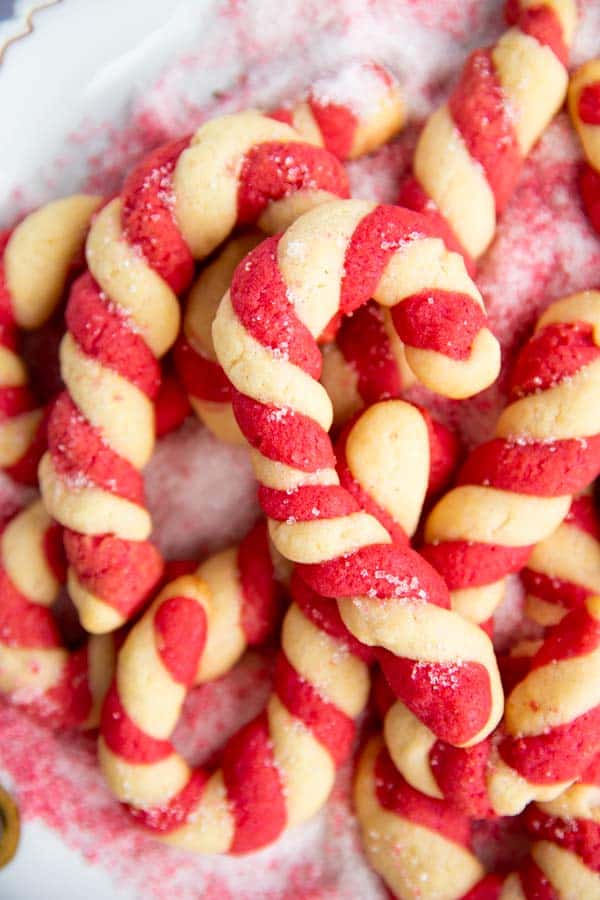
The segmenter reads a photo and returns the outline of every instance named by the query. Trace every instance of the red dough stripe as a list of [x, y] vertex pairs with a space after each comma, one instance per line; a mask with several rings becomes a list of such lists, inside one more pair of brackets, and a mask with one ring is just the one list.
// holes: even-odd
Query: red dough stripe
[[573, 853], [582, 859], [589, 868], [600, 874], [600, 823], [596, 822], [591, 819], [575, 818], [565, 819], [548, 814], [533, 804], [526, 811], [524, 816], [525, 826], [529, 834], [536, 840], [547, 840]]
[[383, 314], [381, 308], [373, 303], [369, 303], [344, 320], [336, 338], [336, 344], [347, 362], [352, 365], [357, 375], [357, 386], [359, 394], [366, 405], [385, 399], [399, 396], [402, 388], [401, 378], [397, 362], [392, 352], [389, 340], [383, 324]]
[[519, 870], [518, 876], [521, 883], [521, 888], [526, 900], [561, 900], [542, 871], [529, 856], [522, 865]]
[[470, 154], [481, 166], [494, 195], [497, 213], [503, 210], [514, 189], [522, 161], [513, 124], [504, 95], [493, 64], [491, 50], [479, 49], [472, 54], [464, 65], [460, 79], [448, 102], [450, 112]]
[[101, 732], [105, 742], [112, 752], [131, 763], [138, 764], [148, 764], [155, 763], [168, 757], [173, 751], [170, 741], [154, 739], [140, 729], [129, 717], [121, 702], [116, 685], [114, 682], [107, 694], [103, 705], [101, 717]]
[[595, 343], [591, 324], [575, 322], [549, 324], [533, 335], [523, 348], [516, 361], [511, 374], [511, 392], [514, 399], [548, 389], [575, 375], [580, 371], [600, 358], [600, 348]]
[[42, 648], [62, 647], [62, 640], [52, 613], [48, 608], [31, 602], [17, 590], [10, 579], [5, 569], [0, 567], [0, 643], [8, 647]]
[[367, 595], [372, 598], [402, 603], [410, 602], [420, 606], [430, 603], [449, 609], [450, 602], [444, 581], [421, 557], [409, 548], [396, 544], [379, 544], [366, 546], [340, 560], [336, 559], [316, 564], [299, 564], [296, 570], [312, 589], [326, 596], [341, 598], [352, 598]]
[[519, 571], [526, 563], [532, 549], [531, 547], [514, 548], [497, 545], [490, 545], [464, 541], [445, 541], [438, 544], [429, 544], [419, 549], [421, 554], [444, 578], [450, 590], [472, 587], [493, 583], [508, 574]]
[[386, 265], [391, 257], [400, 247], [420, 238], [430, 236], [439, 237], [434, 227], [426, 218], [401, 207], [377, 206], [373, 211], [364, 216], [354, 231], [345, 253], [344, 274], [341, 289], [340, 311], [346, 316], [360, 307], [373, 295]]
[[312, 684], [301, 677], [291, 665], [283, 653], [279, 653], [277, 661], [274, 682], [274, 688], [279, 698], [293, 716], [301, 720], [328, 752], [337, 766], [341, 765], [347, 758], [350, 752], [355, 733], [355, 722], [331, 703], [321, 698]]
[[315, 379], [320, 378], [322, 363], [320, 351], [308, 329], [298, 318], [294, 308], [287, 296], [286, 287], [276, 262], [280, 236], [263, 242], [238, 266], [232, 279], [231, 294], [233, 308], [240, 321], [260, 344], [274, 351], [276, 355], [298, 366]]
[[306, 143], [264, 142], [253, 147], [244, 157], [239, 177], [238, 200], [238, 224], [254, 224], [269, 204], [301, 190], [326, 190], [341, 197], [349, 197], [348, 179], [343, 165], [326, 150]]
[[261, 505], [266, 515], [277, 521], [310, 521], [316, 519], [326, 519], [349, 515], [360, 510], [362, 506], [353, 499], [343, 487], [334, 486], [304, 485], [290, 493], [260, 486], [259, 491], [259, 497]]
[[414, 714], [442, 739], [453, 744], [460, 744], [468, 741], [471, 736], [480, 732], [488, 720], [491, 707], [491, 697], [487, 672], [481, 664], [473, 662], [430, 663], [398, 657], [384, 650], [378, 650], [377, 657], [387, 680], [393, 691]]
[[382, 749], [375, 762], [376, 796], [381, 806], [403, 818], [430, 830], [466, 848], [470, 847], [470, 820], [442, 800], [429, 797], [413, 789], [398, 772], [386, 750]]
[[339, 159], [346, 159], [350, 153], [358, 124], [358, 120], [348, 106], [329, 102], [323, 102], [314, 96], [310, 96], [307, 101], [321, 133], [325, 147]]
[[540, 5], [523, 8], [519, 0], [508, 0], [505, 9], [505, 16], [509, 25], [516, 25], [525, 33], [536, 39], [539, 43], [550, 48], [560, 61], [566, 66], [568, 62], [569, 51], [565, 41], [560, 21], [548, 3], [540, 3]]
[[100, 432], [89, 423], [79, 411], [67, 392], [63, 392], [55, 403], [48, 427], [48, 443], [55, 469], [67, 482], [84, 485], [94, 485], [138, 504], [143, 504], [144, 500], [143, 482], [140, 473], [126, 460], [114, 452], [101, 437]]
[[474, 339], [481, 329], [485, 327], [487, 317], [481, 306], [468, 295], [435, 289], [410, 296], [392, 309], [392, 318], [397, 331], [404, 342], [415, 348], [443, 353], [451, 359], [464, 360], [468, 358]]
[[251, 446], [260, 451], [263, 456], [308, 472], [335, 467], [335, 458], [328, 435], [314, 420], [291, 409], [264, 405], [234, 390], [233, 397], [233, 408], [239, 426]]
[[156, 395], [160, 381], [160, 368], [157, 361], [142, 338], [137, 334], [116, 307], [109, 302], [89, 273], [85, 273], [73, 284], [66, 312], [67, 327], [85, 354], [101, 363], [105, 367], [113, 370], [136, 386], [151, 399]]
[[596, 435], [585, 439], [569, 439], [553, 441], [550, 449], [548, 443], [522, 440], [516, 441], [497, 439], [484, 443], [473, 450], [459, 473], [458, 483], [486, 485], [498, 489], [515, 491], [526, 494], [545, 497], [567, 495], [580, 490], [594, 479], [598, 472], [600, 456], [600, 436]]
[[219, 364], [208, 359], [194, 350], [182, 336], [174, 347], [174, 356], [176, 368], [186, 390], [189, 395], [203, 400], [221, 403], [231, 401], [232, 387]]
[[584, 586], [525, 568], [520, 574], [520, 578], [526, 593], [530, 594], [553, 605], [557, 604], [566, 609], [573, 609], [582, 605], [592, 592]]
[[281, 777], [275, 763], [270, 740], [266, 714], [263, 713], [235, 734], [225, 747], [222, 766], [227, 795], [235, 822], [235, 832], [229, 852], [236, 854], [245, 853], [269, 843], [277, 838], [286, 825], [287, 815]]
[[162, 575], [163, 561], [157, 549], [149, 542], [126, 541], [109, 534], [99, 535], [85, 535], [65, 528], [64, 539], [68, 562], [74, 569], [80, 582], [90, 591], [127, 617], [131, 615], [150, 599]]
[[127, 240], [141, 252], [150, 267], [166, 281], [175, 293], [181, 293], [191, 282], [194, 272], [194, 260], [182, 236], [174, 215], [174, 198], [172, 178], [177, 160], [189, 143], [189, 138], [185, 137], [160, 147], [151, 153], [129, 174], [123, 186], [122, 222]]
[[588, 84], [584, 86], [580, 93], [578, 103], [578, 112], [581, 119], [585, 124], [594, 125], [600, 125], [600, 83], [597, 82], [592, 84]]
[[207, 630], [207, 620], [205, 611], [194, 599], [183, 596], [172, 596], [162, 602], [154, 617], [157, 650], [163, 663], [175, 681], [186, 686], [191, 686], [195, 678], [200, 658], [205, 646]]
[[43, 698], [39, 699], [40, 710], [39, 715], [55, 727], [72, 728], [83, 725], [88, 717], [92, 708], [92, 697], [88, 675], [88, 648], [86, 644], [82, 648], [70, 654], [63, 671], [60, 681], [44, 694]]

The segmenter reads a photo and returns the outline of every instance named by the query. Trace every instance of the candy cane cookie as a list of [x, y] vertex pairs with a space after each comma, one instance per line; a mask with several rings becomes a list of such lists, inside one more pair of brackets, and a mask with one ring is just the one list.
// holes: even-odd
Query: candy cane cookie
[[443, 800], [430, 797], [411, 787], [394, 766], [381, 738], [375, 737], [368, 742], [359, 759], [354, 787], [354, 804], [360, 827], [364, 851], [371, 866], [381, 876], [393, 897], [407, 900], [492, 900], [501, 879], [485, 877], [485, 871], [471, 848], [471, 820]]
[[529, 859], [521, 866], [518, 872], [508, 876], [498, 900], [529, 900], [549, 896], [558, 900], [569, 900], [577, 898], [600, 898], [600, 759], [596, 759], [581, 777], [580, 781], [570, 788], [554, 801], [532, 805], [526, 812], [524, 818], [526, 829], [534, 841]]
[[[263, 714], [235, 736], [224, 749], [222, 771], [193, 772], [170, 745], [169, 738], [189, 686], [222, 673], [223, 660], [229, 667], [243, 648], [239, 597], [233, 601], [232, 554], [227, 550], [199, 568], [195, 575], [177, 579], [168, 586], [132, 630], [119, 656], [116, 678], [104, 711], [100, 753], [101, 765], [112, 790], [146, 826], [168, 835], [172, 842], [203, 852], [247, 852], [275, 839], [285, 827], [310, 817], [328, 798], [336, 768], [349, 754], [355, 730], [354, 720], [364, 706], [368, 693], [368, 668], [373, 652], [360, 644], [347, 632], [334, 603], [319, 597], [295, 575], [291, 578], [294, 603], [284, 618], [281, 653], [276, 668], [274, 691]], [[422, 461], [436, 457], [435, 445], [421, 411], [403, 401], [390, 401], [372, 406], [345, 430], [338, 447], [340, 478], [359, 501], [387, 523], [402, 544], [417, 524], [429, 477]], [[243, 586], [253, 592], [247, 601], [256, 605], [256, 593], [273, 585], [274, 570], [264, 521], [245, 550], [246, 576]], [[380, 461], [386, 479], [363, 478], [365, 461], [373, 456], [373, 436], [394, 451]], [[258, 622], [264, 622], [273, 603], [258, 598]], [[140, 671], [151, 678], [149, 690], [139, 691]], [[403, 437], [413, 431], [412, 443]]]
[[354, 60], [342, 65], [338, 71], [323, 75], [312, 85], [305, 100], [290, 107], [282, 107], [268, 114], [289, 124], [306, 140], [319, 146], [323, 146], [341, 160], [353, 159], [371, 152], [390, 140], [403, 126], [405, 119], [405, 108], [399, 85], [390, 71], [373, 61]]
[[[502, 696], [495, 659], [488, 636], [449, 610], [446, 587], [411, 549], [390, 543], [390, 533], [338, 483], [328, 431], [331, 423], [331, 403], [319, 382], [320, 358], [315, 338], [338, 311], [350, 313], [372, 298], [391, 307], [412, 368], [423, 379], [425, 358], [431, 365], [427, 377], [431, 388], [462, 395], [478, 389], [496, 372], [495, 342], [477, 314], [471, 328], [462, 325], [465, 314], [475, 310], [477, 293], [458, 254], [447, 251], [440, 239], [431, 238], [421, 216], [398, 208], [376, 207], [357, 201], [341, 201], [314, 209], [297, 220], [281, 238], [268, 239], [251, 252], [236, 271], [230, 292], [221, 302], [212, 331], [219, 361], [234, 387], [233, 405], [238, 424], [251, 447], [263, 509], [269, 517], [271, 538], [281, 554], [299, 565], [299, 573], [317, 593], [338, 599], [341, 615], [350, 631], [365, 644], [379, 646], [386, 674], [405, 701], [452, 742], [468, 744], [484, 737], [501, 717]], [[447, 329], [458, 310], [466, 341], [456, 359], [456, 330], [440, 339], [439, 328]]]
[[568, 82], [566, 66], [577, 23], [576, 0], [509, 0], [506, 7], [507, 20], [511, 26], [492, 47], [477, 50], [470, 56], [448, 101], [429, 117], [418, 141], [413, 162], [413, 177], [401, 191], [399, 203], [427, 214], [444, 229], [448, 246], [462, 249], [472, 261], [483, 255], [493, 238], [497, 222], [513, 191], [525, 158], [564, 101]]
[[431, 797], [444, 800], [465, 814], [479, 818], [494, 815], [516, 815], [530, 802], [554, 800], [578, 779], [595, 758], [600, 748], [600, 597], [587, 599], [582, 606], [570, 612], [550, 632], [533, 654], [521, 677], [507, 695], [503, 722], [494, 737], [467, 749], [456, 748], [440, 741], [401, 703], [395, 702], [386, 713], [384, 731], [387, 746], [397, 768], [413, 787]]
[[62, 528], [50, 520], [41, 502], [36, 500], [10, 520], [0, 534], [0, 693], [56, 727], [95, 728], [99, 722], [99, 710], [114, 670], [115, 646], [112, 636], [93, 636], [82, 647], [73, 651], [66, 648], [51, 610], [64, 581], [65, 573], [62, 545]]
[[583, 490], [600, 473], [600, 407], [596, 401], [600, 387], [600, 292], [588, 291], [554, 302], [539, 319], [534, 335], [524, 347], [513, 369], [509, 402], [496, 424], [495, 437], [471, 451], [459, 475], [458, 486], [443, 496], [430, 513], [425, 524], [425, 545], [420, 551], [444, 577], [451, 591], [453, 607], [475, 622], [486, 622], [503, 597], [505, 575], [519, 571], [526, 563], [535, 545], [549, 537], [562, 523], [569, 510], [573, 494]]
[[[354, 158], [369, 152], [384, 143], [403, 126], [404, 108], [398, 85], [392, 75], [374, 62], [355, 62], [342, 67], [339, 72], [316, 81], [306, 100], [289, 109], [283, 108], [269, 114], [293, 126], [307, 141], [326, 148], [340, 159]], [[188, 392], [193, 409], [209, 430], [222, 440], [232, 443], [244, 443], [231, 409], [230, 386], [217, 363], [212, 340], [211, 328], [218, 304], [230, 286], [234, 270], [248, 252], [261, 241], [265, 234], [257, 230], [231, 238], [213, 262], [202, 272], [190, 291], [183, 322], [183, 336], [176, 346], [176, 362], [179, 375]], [[363, 402], [355, 405], [351, 412], [385, 397], [398, 396], [399, 390], [378, 394], [367, 390], [363, 391]], [[408, 377], [408, 367], [404, 364], [400, 341], [389, 322], [390, 342]], [[344, 416], [336, 415], [338, 423], [351, 417], [349, 411]], [[380, 332], [372, 334], [374, 352]], [[346, 409], [340, 388], [340, 409]], [[375, 367], [371, 366], [371, 378], [375, 377]], [[337, 372], [336, 385], [341, 378]]]
[[591, 492], [587, 491], [575, 498], [564, 521], [552, 535], [536, 545], [520, 577], [526, 592], [525, 611], [530, 618], [544, 626], [554, 625], [571, 609], [582, 604], [587, 597], [600, 592], [600, 524]]
[[20, 331], [38, 328], [49, 319], [63, 295], [67, 278], [82, 248], [91, 217], [101, 202], [100, 198], [86, 195], [75, 195], [45, 205], [27, 216], [13, 229], [0, 233], [0, 467], [16, 480], [28, 484], [35, 484], [37, 480], [37, 466], [45, 446], [45, 412], [38, 404], [32, 393], [25, 365], [19, 354]]
[[600, 60], [596, 59], [586, 63], [573, 74], [570, 81], [568, 99], [570, 116], [581, 142], [586, 161], [583, 165], [579, 178], [579, 187], [585, 210], [595, 230], [600, 233]]
[[94, 634], [117, 629], [149, 599], [162, 574], [162, 559], [149, 539], [152, 523], [144, 499], [141, 471], [153, 452], [155, 424], [152, 403], [159, 384], [158, 360], [173, 344], [180, 326], [177, 296], [192, 280], [194, 259], [206, 257], [237, 225], [257, 223], [263, 229], [277, 228], [298, 210], [334, 196], [347, 194], [347, 180], [342, 165], [326, 150], [304, 143], [289, 126], [251, 111], [207, 122], [192, 138], [173, 142], [149, 154], [127, 178], [121, 196], [109, 202], [95, 218], [86, 243], [86, 258], [90, 270], [73, 285], [67, 309], [67, 332], [60, 347], [61, 371], [67, 390], [57, 400], [48, 424], [48, 451], [42, 459], [39, 472], [43, 499], [50, 514], [65, 527], [69, 591], [85, 628]]

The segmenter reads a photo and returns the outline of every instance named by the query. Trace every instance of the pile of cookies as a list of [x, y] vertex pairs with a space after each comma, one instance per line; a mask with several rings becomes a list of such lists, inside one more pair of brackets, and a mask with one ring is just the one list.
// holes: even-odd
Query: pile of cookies
[[[0, 465], [11, 478], [39, 488], [41, 496], [5, 523], [0, 538], [0, 692], [54, 727], [98, 730], [98, 761], [109, 788], [139, 826], [172, 844], [199, 853], [247, 853], [260, 849], [317, 812], [328, 800], [338, 768], [356, 754], [354, 804], [366, 855], [394, 897], [439, 900], [600, 898], [600, 523], [591, 488], [600, 471], [600, 292], [592, 289], [549, 304], [512, 366], [508, 400], [488, 440], [459, 461], [459, 441], [426, 410], [401, 398], [414, 382], [460, 402], [491, 386], [500, 372], [500, 352], [477, 285], [477, 261], [489, 246], [527, 155], [566, 98], [587, 159], [580, 184], [585, 210], [600, 233], [600, 61], [586, 64], [568, 80], [568, 55], [578, 21], [575, 0], [509, 0], [507, 29], [494, 46], [471, 54], [447, 103], [429, 117], [417, 143], [412, 172], [395, 207], [351, 199], [344, 161], [375, 150], [402, 128], [406, 109], [391, 73], [372, 61], [358, 64], [368, 103], [345, 99], [343, 74], [321, 80], [294, 106], [265, 113], [246, 111], [208, 121], [195, 134], [156, 149], [129, 174], [118, 197], [72, 196], [40, 208], [0, 237]], [[141, 476], [158, 436], [178, 427], [191, 409], [219, 439], [248, 446], [264, 516], [239, 544], [201, 561], [164, 561], [155, 544]], [[281, 630], [272, 693], [262, 713], [225, 743], [217, 768], [191, 768], [170, 740], [189, 690], [229, 671], [247, 649]], [[58, 394], [40, 406], [20, 352], [23, 331], [41, 328], [66, 296]], [[473, 822], [517, 816], [532, 845], [517, 872], [486, 872], [472, 845]], [[538, 639], [519, 642], [503, 655], [493, 651], [493, 616], [514, 573], [520, 573]], [[88, 637], [73, 647], [63, 636], [52, 608], [65, 587]], [[177, 374], [163, 378], [161, 359], [172, 350]]]

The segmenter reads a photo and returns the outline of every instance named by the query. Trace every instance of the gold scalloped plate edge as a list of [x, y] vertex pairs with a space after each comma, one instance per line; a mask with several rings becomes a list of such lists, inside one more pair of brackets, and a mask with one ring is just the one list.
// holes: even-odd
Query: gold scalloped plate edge
[[26, 16], [22, 24], [22, 30], [9, 38], [0, 46], [0, 65], [2, 64], [7, 50], [12, 46], [20, 42], [34, 31], [35, 27], [35, 18], [39, 13], [61, 4], [64, 0], [46, 0], [46, 2], [39, 4], [30, 10]]

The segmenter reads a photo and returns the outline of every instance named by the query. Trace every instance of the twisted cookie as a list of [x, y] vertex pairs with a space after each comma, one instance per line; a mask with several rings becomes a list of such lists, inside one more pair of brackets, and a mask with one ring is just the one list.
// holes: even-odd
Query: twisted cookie
[[392, 705], [385, 717], [385, 737], [389, 752], [400, 772], [414, 788], [434, 798], [442, 798], [465, 814], [479, 818], [492, 815], [516, 815], [532, 800], [544, 801], [553, 800], [578, 779], [600, 750], [600, 597], [593, 597], [568, 614], [551, 631], [522, 670], [522, 674], [507, 696], [503, 722], [496, 736], [468, 749], [455, 748], [440, 741], [400, 703]]
[[[433, 798], [414, 789], [396, 769], [381, 739], [373, 737], [362, 752], [357, 769], [354, 790], [354, 803], [360, 826], [364, 850], [373, 869], [382, 877], [393, 896], [406, 900], [490, 900], [497, 885], [496, 879], [486, 879], [483, 885], [484, 869], [471, 849], [471, 824], [469, 818], [442, 800]], [[476, 887], [488, 893], [470, 893]]]
[[497, 216], [503, 211], [513, 191], [525, 158], [564, 101], [568, 80], [566, 67], [577, 20], [577, 9], [573, 0], [509, 0], [505, 9], [510, 27], [493, 47], [476, 50], [470, 57], [448, 102], [430, 116], [418, 141], [413, 162], [413, 178], [403, 188], [399, 200], [401, 204], [425, 213], [444, 229], [447, 246], [463, 250], [473, 261], [483, 254], [494, 236]]
[[600, 407], [596, 401], [600, 387], [600, 292], [587, 291], [553, 303], [539, 319], [535, 333], [523, 349], [512, 372], [510, 400], [496, 424], [496, 437], [472, 450], [458, 477], [458, 485], [439, 501], [426, 520], [423, 556], [443, 575], [452, 593], [452, 607], [475, 622], [486, 622], [503, 597], [505, 576], [524, 567], [534, 546], [557, 530], [570, 509], [572, 495], [584, 489], [600, 471]]
[[346, 176], [340, 163], [326, 151], [303, 143], [290, 127], [251, 111], [208, 122], [191, 138], [171, 143], [150, 154], [128, 177], [121, 196], [107, 204], [95, 219], [85, 246], [89, 272], [80, 278], [72, 290], [67, 310], [67, 333], [61, 345], [61, 371], [67, 390], [58, 400], [49, 422], [49, 450], [39, 466], [43, 499], [50, 514], [65, 527], [65, 543], [69, 565], [68, 586], [85, 629], [97, 634], [116, 629], [145, 603], [160, 579], [163, 560], [148, 539], [152, 524], [144, 502], [141, 471], [152, 453], [154, 442], [154, 416], [152, 404], [159, 382], [158, 360], [173, 344], [180, 324], [176, 294], [188, 286], [193, 275], [193, 260], [209, 254], [237, 224], [257, 223], [265, 229], [281, 227], [281, 223], [307, 205], [347, 192]]
[[51, 316], [63, 294], [68, 275], [81, 250], [91, 217], [101, 202], [97, 196], [75, 195], [46, 205], [24, 218], [13, 230], [0, 233], [0, 467], [16, 480], [30, 485], [37, 482], [37, 467], [45, 445], [45, 411], [39, 408], [28, 383], [28, 374], [19, 353], [20, 330], [39, 328]]
[[64, 581], [65, 569], [62, 546], [62, 529], [50, 520], [40, 501], [35, 501], [12, 519], [4, 528], [0, 537], [0, 692], [56, 727], [92, 728], [98, 726], [100, 706], [112, 677], [115, 651], [113, 639], [108, 636], [92, 637], [79, 649], [71, 651], [65, 647], [51, 610]]
[[371, 152], [390, 140], [405, 122], [405, 109], [398, 83], [387, 69], [372, 61], [357, 61], [344, 64], [338, 71], [324, 75], [313, 84], [305, 100], [290, 107], [282, 107], [268, 114], [272, 117], [288, 123], [306, 140], [319, 146], [323, 146], [341, 160], [353, 159]]
[[531, 900], [549, 895], [559, 900], [600, 897], [600, 759], [597, 758], [582, 775], [579, 782], [553, 801], [532, 805], [525, 813], [525, 826], [534, 843], [529, 858], [516, 873], [509, 876], [498, 900], [522, 899]]
[[[354, 720], [364, 706], [368, 692], [368, 664], [373, 654], [349, 635], [334, 604], [317, 596], [295, 575], [292, 581], [294, 603], [285, 617], [273, 693], [264, 712], [230, 740], [224, 750], [222, 768], [216, 772], [192, 771], [168, 741], [189, 686], [221, 673], [223, 661], [230, 666], [246, 644], [265, 635], [263, 625], [273, 618], [273, 570], [263, 522], [237, 556], [246, 596], [244, 616], [241, 597], [234, 598], [233, 555], [229, 550], [200, 567], [195, 575], [177, 579], [167, 587], [131, 632], [119, 656], [116, 679], [103, 712], [100, 760], [111, 789], [146, 826], [168, 835], [171, 842], [203, 852], [248, 852], [274, 840], [284, 828], [311, 816], [328, 798], [336, 767], [348, 757], [355, 732]], [[391, 401], [373, 406], [346, 429], [338, 448], [340, 478], [357, 500], [385, 520], [403, 544], [417, 520], [429, 481], [422, 462], [439, 454], [422, 413], [403, 401]], [[373, 436], [394, 451], [381, 458], [384, 479], [364, 479], [365, 464], [374, 453]], [[150, 679], [150, 690], [139, 691], [140, 672]], [[404, 490], [404, 473], [410, 473], [410, 490]], [[402, 439], [412, 431], [412, 441]], [[246, 623], [254, 623], [250, 634]]]
[[586, 160], [582, 168], [579, 180], [580, 191], [584, 206], [593, 227], [600, 234], [600, 60], [592, 60], [580, 67], [571, 78], [569, 89], [569, 109], [572, 121], [576, 129], [582, 144]]
[[390, 544], [390, 533], [338, 483], [330, 441], [331, 403], [319, 383], [320, 355], [314, 339], [337, 312], [351, 313], [372, 297], [391, 308], [411, 366], [432, 388], [462, 396], [487, 384], [497, 370], [497, 347], [485, 325], [477, 290], [468, 277], [461, 256], [448, 252], [418, 215], [403, 210], [349, 201], [329, 204], [303, 215], [282, 237], [267, 240], [249, 254], [236, 271], [231, 290], [219, 307], [213, 330], [217, 356], [234, 388], [233, 405], [238, 424], [251, 447], [260, 489], [260, 501], [270, 520], [270, 535], [281, 554], [297, 564], [300, 575], [317, 593], [338, 599], [340, 613], [349, 630], [365, 644], [379, 647], [386, 674], [400, 694], [437, 732], [459, 745], [478, 741], [494, 727], [501, 713], [502, 697], [493, 650], [485, 634], [450, 611], [445, 585], [419, 556], [406, 547]]
[[[353, 158], [369, 152], [388, 140], [404, 123], [404, 109], [398, 86], [389, 72], [375, 63], [359, 62], [342, 67], [338, 73], [319, 80], [310, 91], [307, 100], [290, 109], [281, 109], [268, 114], [291, 125], [309, 142], [326, 148], [340, 159]], [[260, 231], [252, 231], [230, 240], [216, 258], [200, 275], [189, 293], [183, 324], [183, 336], [176, 346], [175, 356], [178, 373], [189, 395], [193, 409], [212, 433], [226, 442], [241, 443], [243, 439], [231, 410], [230, 385], [217, 362], [212, 339], [211, 328], [219, 302], [229, 288], [234, 270], [248, 252], [256, 246], [264, 236]], [[387, 397], [398, 395], [398, 391], [377, 395], [372, 391], [364, 399], [366, 404]]]
[[371, 865], [384, 880], [392, 895], [400, 900], [575, 900], [600, 897], [600, 872], [598, 808], [598, 761], [594, 762], [582, 776], [581, 781], [556, 800], [531, 806], [525, 814], [526, 828], [534, 842], [530, 854], [516, 872], [504, 877], [493, 874], [484, 875], [484, 870], [471, 849], [471, 820], [443, 800], [430, 797], [412, 788], [398, 772], [379, 738], [373, 738], [360, 757], [355, 783], [354, 799], [365, 852]]

